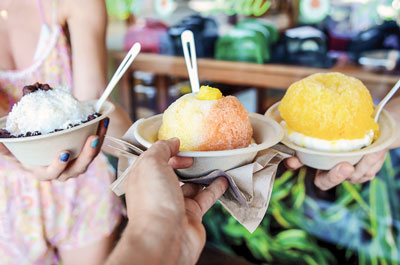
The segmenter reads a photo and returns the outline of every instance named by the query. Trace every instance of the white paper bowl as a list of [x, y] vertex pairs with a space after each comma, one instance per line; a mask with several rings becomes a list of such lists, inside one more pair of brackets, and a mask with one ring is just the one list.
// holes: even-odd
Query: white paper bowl
[[[114, 105], [109, 102], [105, 102], [100, 110], [101, 116], [83, 124], [64, 130], [57, 132], [42, 135], [16, 138], [0, 138], [0, 142], [4, 144], [9, 150], [22, 164], [34, 166], [45, 166], [51, 163], [61, 151], [66, 150], [70, 152], [71, 160], [77, 157], [80, 153], [88, 137], [96, 134], [99, 122], [108, 116], [114, 109]], [[0, 118], [0, 128], [5, 128], [7, 116]], [[96, 101], [87, 101], [94, 105]]]
[[[253, 128], [253, 137], [257, 144], [257, 145], [239, 149], [218, 151], [182, 151], [178, 153], [179, 156], [190, 157], [194, 157], [194, 163], [190, 168], [177, 170], [180, 176], [189, 178], [202, 176], [214, 170], [220, 169], [224, 171], [252, 162], [257, 154], [257, 152], [268, 148], [279, 142], [283, 137], [283, 131], [280, 125], [273, 120], [257, 113], [249, 113], [249, 117]], [[158, 132], [162, 122], [162, 114], [160, 114], [149, 118], [138, 120], [135, 125], [134, 136], [140, 144], [148, 148], [155, 142], [158, 140]]]
[[[296, 151], [296, 155], [303, 164], [316, 169], [328, 170], [332, 168], [337, 164], [341, 162], [347, 162], [353, 165], [357, 163], [364, 155], [382, 150], [388, 147], [396, 139], [396, 129], [394, 121], [387, 112], [383, 110], [379, 119], [380, 136], [370, 145], [361, 149], [347, 152], [331, 152], [314, 150], [299, 146], [293, 143], [285, 136], [282, 141], [288, 147]], [[265, 114], [268, 117], [273, 119], [279, 123], [282, 121], [278, 108], [280, 101], [269, 108]]]

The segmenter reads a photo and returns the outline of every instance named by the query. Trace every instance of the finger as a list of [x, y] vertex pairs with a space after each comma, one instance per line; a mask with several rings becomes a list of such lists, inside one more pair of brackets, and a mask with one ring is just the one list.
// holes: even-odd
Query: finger
[[375, 175], [376, 172], [371, 172], [371, 168], [379, 161], [383, 159], [386, 154], [386, 150], [381, 151], [377, 152], [371, 154], [365, 155], [356, 166], [355, 171], [352, 175], [348, 180], [350, 183], [355, 184], [359, 183], [359, 182], [364, 176], [365, 175], [369, 175], [373, 173]]
[[109, 126], [110, 122], [110, 118], [108, 117], [104, 118], [106, 119], [101, 120], [99, 126], [97, 130], [97, 135], [105, 134]]
[[69, 178], [78, 176], [86, 171], [89, 165], [94, 158], [97, 154], [97, 150], [100, 142], [99, 136], [95, 135], [89, 136], [81, 152], [77, 158], [73, 161], [72, 161], [70, 165], [63, 173], [60, 177], [59, 179], [63, 181], [64, 181]]
[[171, 157], [176, 156], [176, 155], [179, 151], [180, 142], [178, 138], [171, 138], [173, 139], [165, 140], [160, 140], [158, 141], [154, 144], [144, 153], [143, 157], [154, 157], [152, 158], [159, 160], [157, 161], [168, 163]]
[[284, 164], [288, 169], [295, 170], [303, 166], [303, 165], [297, 157], [290, 157], [284, 160]]
[[46, 172], [46, 176], [44, 180], [49, 180], [58, 178], [62, 172], [66, 169], [69, 163], [70, 159], [70, 153], [67, 151], [63, 151], [59, 153], [58, 157], [54, 158], [54, 159], [51, 164], [47, 167]]
[[341, 163], [335, 166], [335, 167], [328, 171], [322, 171], [318, 170], [314, 181], [315, 185], [322, 190], [327, 190], [341, 183], [350, 177], [353, 173], [355, 169], [354, 168], [351, 164], [344, 162], [346, 163]]
[[97, 131], [97, 135], [98, 135], [100, 140], [99, 141], [99, 145], [97, 151], [97, 153], [100, 152], [102, 146], [105, 138], [106, 133], [108, 129], [110, 121], [110, 118], [106, 117], [108, 118], [103, 119], [100, 123]]
[[6, 148], [4, 144], [0, 143], [0, 154], [6, 155], [10, 155], [11, 154], [7, 148]]
[[192, 198], [196, 196], [202, 188], [202, 185], [199, 184], [187, 183], [181, 187], [184, 197], [188, 198]]
[[175, 156], [171, 158], [170, 159], [168, 163], [171, 167], [175, 169], [180, 169], [187, 168], [191, 166], [192, 166], [193, 162], [194, 162], [193, 158], [189, 157], [183, 157]]
[[221, 177], [212, 182], [206, 189], [205, 189], [201, 191], [195, 196], [194, 200], [196, 201], [200, 208], [201, 212], [201, 216], [203, 216], [210, 208], [210, 207], [214, 205], [219, 198], [223, 195], [226, 190], [228, 186], [228, 182], [225, 178]]
[[372, 180], [380, 170], [385, 162], [386, 152], [385, 155], [372, 166], [367, 173], [365, 173], [363, 177], [357, 180], [354, 184], [359, 184]]

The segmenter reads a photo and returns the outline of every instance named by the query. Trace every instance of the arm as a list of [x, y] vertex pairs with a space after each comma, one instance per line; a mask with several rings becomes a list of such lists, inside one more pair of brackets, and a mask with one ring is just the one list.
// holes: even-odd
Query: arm
[[[83, 1], [76, 0], [72, 1], [65, 1], [66, 22], [70, 31], [72, 55], [74, 88], [75, 97], [80, 100], [86, 100], [99, 98], [107, 84], [107, 73], [106, 58], [107, 54], [106, 45], [106, 37], [107, 15], [104, 0], [87, 0]], [[131, 124], [129, 117], [121, 108], [116, 105], [116, 109], [110, 117], [111, 121], [108, 133], [113, 136], [120, 137], [127, 131]]]
[[[67, 24], [70, 32], [73, 60], [73, 75], [75, 90], [75, 96], [80, 100], [85, 100], [97, 98], [102, 92], [106, 84], [106, 55], [105, 42], [106, 12], [104, 0], [87, 0], [83, 1], [75, 0], [65, 0], [60, 2], [60, 19], [59, 23], [63, 25]], [[77, 158], [71, 161], [68, 151], [61, 151], [57, 157], [55, 157], [51, 165], [43, 167], [36, 167], [21, 165], [21, 167], [30, 172], [40, 180], [66, 180], [70, 178], [76, 177], [85, 172], [88, 166], [99, 152], [106, 132], [108, 128], [108, 121], [107, 119], [100, 122], [97, 134], [93, 135], [88, 138], [82, 151]], [[111, 131], [116, 137], [120, 137], [129, 127], [131, 123], [128, 117], [121, 109], [117, 107], [116, 111], [112, 114]], [[0, 154], [11, 156], [3, 145], [0, 145]]]
[[[385, 110], [389, 112], [395, 121], [397, 129], [397, 138], [387, 150], [383, 150], [378, 152], [366, 155], [354, 166], [348, 163], [341, 163], [337, 165], [329, 171], [324, 171], [318, 170], [314, 181], [316, 186], [323, 190], [327, 190], [338, 185], [344, 181], [348, 181], [353, 184], [359, 184], [373, 179], [380, 170], [385, 160], [387, 151], [391, 149], [400, 148], [400, 96], [398, 96], [387, 103]], [[291, 157], [285, 161], [286, 166], [291, 169], [296, 169], [304, 165], [295, 157]]]

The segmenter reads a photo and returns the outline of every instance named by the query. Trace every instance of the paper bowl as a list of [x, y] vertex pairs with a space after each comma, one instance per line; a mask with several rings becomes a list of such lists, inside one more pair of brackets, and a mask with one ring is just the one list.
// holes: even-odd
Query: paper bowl
[[[371, 153], [383, 150], [389, 146], [396, 139], [396, 127], [394, 121], [390, 116], [389, 113], [383, 110], [380, 116], [379, 120], [380, 136], [372, 144], [359, 150], [344, 152], [331, 152], [314, 150], [299, 146], [291, 142], [285, 135], [282, 141], [283, 144], [296, 151], [296, 155], [303, 164], [316, 169], [328, 170], [332, 168], [337, 164], [343, 162], [347, 162], [354, 165], [365, 155]], [[278, 108], [280, 101], [269, 108], [265, 114], [265, 116], [271, 118], [280, 124], [282, 120]]]
[[[178, 174], [183, 177], [190, 178], [202, 176], [218, 169], [224, 171], [252, 162], [259, 151], [269, 148], [279, 142], [283, 137], [283, 131], [279, 124], [272, 119], [256, 113], [248, 113], [253, 130], [253, 137], [257, 145], [239, 149], [218, 151], [180, 151], [177, 156], [194, 157], [194, 163], [190, 168], [177, 170]], [[158, 132], [162, 122], [162, 114], [145, 119], [138, 120], [135, 125], [134, 134], [135, 137], [140, 144], [148, 148], [155, 142], [158, 140]]]
[[[61, 151], [66, 150], [70, 152], [71, 160], [77, 157], [80, 153], [88, 137], [96, 134], [99, 122], [108, 116], [114, 109], [114, 105], [109, 102], [105, 102], [100, 110], [101, 116], [83, 124], [61, 131], [43, 135], [15, 138], [0, 138], [0, 142], [4, 144], [15, 157], [24, 165], [37, 166], [45, 166], [50, 164], [57, 156]], [[0, 118], [0, 128], [5, 128], [7, 116]], [[87, 101], [94, 105], [96, 101]]]

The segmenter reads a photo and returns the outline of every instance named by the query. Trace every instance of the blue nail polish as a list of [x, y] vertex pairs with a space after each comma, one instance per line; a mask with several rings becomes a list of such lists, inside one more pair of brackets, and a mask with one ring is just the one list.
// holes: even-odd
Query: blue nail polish
[[107, 128], [108, 128], [110, 119], [108, 118], [107, 117], [104, 121], [104, 127]]
[[91, 147], [94, 148], [96, 148], [98, 146], [99, 142], [99, 138], [96, 138], [96, 139], [92, 141]]
[[70, 156], [70, 154], [68, 153], [62, 153], [59, 157], [60, 161], [65, 162], [67, 162]]

